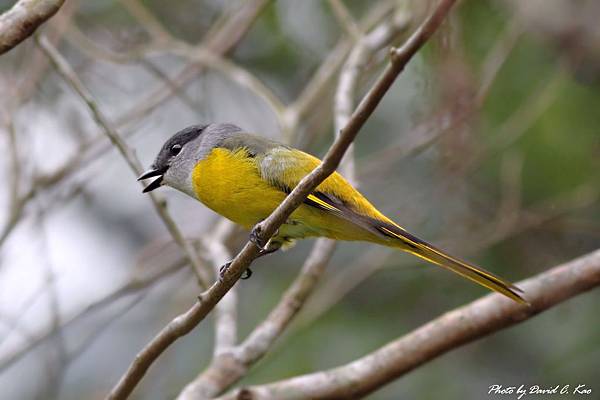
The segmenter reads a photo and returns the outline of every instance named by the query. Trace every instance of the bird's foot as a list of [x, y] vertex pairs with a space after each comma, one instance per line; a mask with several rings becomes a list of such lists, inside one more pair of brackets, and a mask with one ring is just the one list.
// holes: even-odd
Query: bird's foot
[[240, 279], [245, 280], [249, 279], [252, 276], [253, 272], [250, 268], [247, 268], [242, 274], [240, 278]]
[[261, 223], [257, 223], [253, 228], [250, 233], [249, 237], [249, 241], [253, 243], [260, 251], [264, 251], [267, 243], [266, 242], [262, 237], [261, 235], [262, 229]]
[[231, 261], [222, 265], [219, 269], [219, 279], [221, 282], [224, 278], [224, 276], [231, 264]]
[[[231, 265], [231, 261], [222, 265], [219, 269], [219, 280], [223, 281], [225, 274]], [[252, 276], [253, 272], [250, 268], [247, 268], [242, 274], [240, 278], [240, 279], [244, 280], [248, 279]]]
[[[262, 236], [262, 221], [254, 226], [250, 233], [249, 237], [249, 241], [253, 243], [260, 251], [262, 253], [258, 256], [274, 252], [270, 248], [269, 243], [270, 245], [270, 240], [265, 240]], [[279, 233], [279, 228], [273, 235], [275, 238]]]

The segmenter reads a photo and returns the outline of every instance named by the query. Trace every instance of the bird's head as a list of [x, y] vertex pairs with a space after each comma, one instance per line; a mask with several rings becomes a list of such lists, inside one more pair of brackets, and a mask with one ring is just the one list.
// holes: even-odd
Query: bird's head
[[191, 175], [196, 164], [204, 158], [228, 136], [232, 133], [242, 130], [233, 124], [212, 124], [208, 125], [196, 125], [190, 126], [178, 132], [165, 142], [150, 168], [140, 176], [137, 180], [156, 178], [142, 190], [145, 194], [163, 185], [167, 185], [179, 190], [191, 196], [196, 198], [192, 185]]

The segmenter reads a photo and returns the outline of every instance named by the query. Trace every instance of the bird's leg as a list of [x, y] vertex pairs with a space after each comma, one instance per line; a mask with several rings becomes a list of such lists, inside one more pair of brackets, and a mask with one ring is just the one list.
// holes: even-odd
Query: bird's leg
[[250, 233], [249, 237], [249, 241], [253, 243], [259, 250], [263, 251], [266, 244], [261, 236], [261, 232], [262, 230], [260, 222], [253, 227], [253, 228]]
[[[232, 262], [233, 261], [229, 261], [221, 266], [219, 269], [219, 279], [222, 280], [224, 279], [224, 275], [230, 266]], [[240, 278], [241, 279], [243, 280], [248, 279], [252, 276], [253, 273], [251, 269], [247, 268], [242, 274]]]
[[269, 254], [273, 253], [280, 249], [282, 245], [282, 243], [277, 241], [273, 241], [271, 238], [263, 248], [259, 250], [259, 253], [257, 257], [262, 257]]
[[[267, 248], [271, 240], [265, 242], [265, 239], [261, 236], [262, 230], [261, 221], [253, 227], [250, 233], [249, 237], [249, 241], [256, 245], [262, 253], [263, 252], [268, 249]], [[280, 230], [276, 230], [277, 231], [273, 234], [273, 238], [277, 236]], [[263, 255], [268, 254], [276, 250], [276, 249], [263, 254], [260, 254], [259, 257]]]
[[[265, 246], [260, 248], [258, 253], [257, 258], [273, 253], [280, 249], [282, 244], [280, 242], [276, 242], [269, 240]], [[224, 275], [230, 266], [232, 261], [229, 261], [221, 266], [219, 269], [219, 279], [223, 281]], [[247, 268], [241, 275], [240, 279], [245, 280], [250, 278], [253, 273], [251, 269]]]

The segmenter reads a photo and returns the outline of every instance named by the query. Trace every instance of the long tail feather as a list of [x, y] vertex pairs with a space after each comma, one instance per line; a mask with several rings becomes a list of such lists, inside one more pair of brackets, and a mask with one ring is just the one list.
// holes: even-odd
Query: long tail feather
[[436, 248], [432, 245], [416, 237], [397, 226], [386, 223], [376, 227], [381, 233], [390, 238], [397, 239], [387, 244], [399, 248], [425, 260], [454, 272], [487, 288], [502, 294], [522, 304], [529, 304], [526, 300], [521, 297], [522, 290], [511, 283], [491, 273], [473, 265], [455, 258]]

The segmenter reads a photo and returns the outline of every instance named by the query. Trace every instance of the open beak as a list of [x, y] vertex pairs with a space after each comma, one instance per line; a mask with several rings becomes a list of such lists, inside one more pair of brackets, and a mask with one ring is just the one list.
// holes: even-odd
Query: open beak
[[160, 187], [162, 183], [164, 173], [166, 172], [166, 168], [151, 168], [138, 177], [138, 181], [144, 180], [150, 178], [157, 177], [151, 183], [144, 188], [142, 192], [145, 193], [149, 192]]

